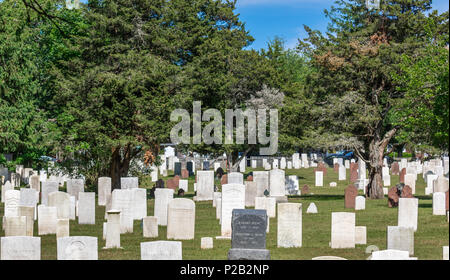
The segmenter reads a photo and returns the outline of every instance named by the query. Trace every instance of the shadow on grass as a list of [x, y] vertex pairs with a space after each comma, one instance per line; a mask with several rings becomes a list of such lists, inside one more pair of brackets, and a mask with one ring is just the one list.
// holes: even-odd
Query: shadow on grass
[[432, 197], [428, 196], [414, 196], [414, 197], [419, 199], [422, 200], [432, 200]]
[[419, 204], [418, 208], [432, 208], [432, 205], [430, 204]]
[[344, 199], [344, 195], [329, 195], [319, 194], [311, 195], [307, 194], [309, 195], [291, 196], [288, 197], [293, 199], [298, 198], [310, 200], [323, 200], [327, 201], [334, 200], [340, 200]]

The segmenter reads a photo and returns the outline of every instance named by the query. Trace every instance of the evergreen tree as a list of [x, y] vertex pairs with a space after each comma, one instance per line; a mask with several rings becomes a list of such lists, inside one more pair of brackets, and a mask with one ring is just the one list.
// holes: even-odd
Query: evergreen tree
[[[429, 13], [432, 1], [422, 0], [404, 0], [382, 1], [380, 10], [367, 10], [363, 0], [339, 0], [326, 14], [331, 21], [326, 37], [321, 34], [306, 27], [310, 37], [300, 43], [299, 48], [310, 57], [312, 65], [317, 69], [308, 78], [308, 91], [314, 96], [315, 111], [313, 119], [316, 123], [321, 134], [311, 135], [311, 137], [324, 138], [331, 144], [338, 142], [345, 146], [353, 148], [360, 158], [368, 163], [370, 180], [367, 190], [367, 196], [376, 199], [384, 198], [381, 173], [388, 144], [391, 140], [404, 126], [405, 115], [400, 119], [393, 119], [393, 114], [402, 108], [397, 105], [397, 101], [407, 98], [417, 98], [398, 89], [398, 84], [393, 78], [393, 74], [401, 72], [402, 54], [419, 58], [430, 43], [429, 35], [423, 26], [429, 25], [434, 26], [431, 37], [436, 38], [444, 37], [448, 32], [448, 12], [439, 16], [436, 11]], [[413, 103], [421, 103], [420, 99], [415, 99]]]

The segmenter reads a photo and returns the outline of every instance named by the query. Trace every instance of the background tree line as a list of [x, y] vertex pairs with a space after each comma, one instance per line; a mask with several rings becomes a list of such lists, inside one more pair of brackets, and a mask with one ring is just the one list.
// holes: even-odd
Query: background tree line
[[[279, 109], [279, 153], [286, 154], [308, 149], [330, 150], [343, 147], [354, 149], [360, 157], [368, 163], [370, 175], [369, 197], [378, 198], [382, 197], [381, 178], [382, 160], [389, 144], [409, 146], [433, 153], [448, 152], [448, 12], [441, 15], [430, 11], [432, 1], [420, 0], [382, 1], [381, 10], [367, 10], [363, 0], [339, 0], [325, 13], [331, 21], [326, 35], [306, 27], [309, 37], [300, 41], [297, 50], [287, 50], [282, 39], [274, 38], [263, 51], [248, 50], [253, 39], [235, 11], [236, 1], [202, 0], [90, 0], [78, 10], [66, 10], [63, 1], [45, 0], [3, 0], [0, 4], [0, 153], [15, 153], [15, 163], [36, 164], [41, 155], [57, 155], [65, 161], [61, 164], [72, 174], [84, 174], [89, 184], [95, 185], [99, 176], [112, 176], [114, 189], [120, 187], [120, 176], [126, 176], [134, 159], [145, 154], [157, 155], [161, 143], [170, 142], [170, 113], [176, 108], [184, 108], [192, 113], [192, 101], [201, 101], [203, 111], [213, 107], [224, 113], [225, 109], [244, 109], [256, 106]], [[215, 155], [226, 153], [231, 165], [236, 165], [241, 158], [238, 153], [256, 151], [257, 145], [189, 145], [180, 149]], [[158, 159], [152, 155], [150, 162]]]

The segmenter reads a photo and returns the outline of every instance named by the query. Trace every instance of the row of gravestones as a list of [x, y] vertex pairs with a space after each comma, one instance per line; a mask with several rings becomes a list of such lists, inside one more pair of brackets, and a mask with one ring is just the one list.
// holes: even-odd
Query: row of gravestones
[[[234, 209], [232, 213], [232, 225], [231, 248], [228, 253], [228, 260], [265, 260], [270, 259], [270, 253], [266, 248], [266, 233], [268, 218], [266, 210], [252, 210]], [[277, 241], [278, 247], [302, 247], [302, 225], [301, 204], [295, 203], [279, 203], [278, 208], [278, 218]], [[355, 248], [355, 244], [365, 244], [366, 228], [355, 226], [355, 213], [332, 213], [332, 221], [331, 248]], [[409, 257], [414, 254], [414, 227], [403, 226], [388, 227], [387, 250], [372, 254], [372, 259], [397, 259], [399, 254], [404, 259], [417, 259]], [[57, 239], [57, 260], [94, 260], [98, 259], [97, 237], [76, 236], [74, 237], [61, 237]], [[40, 259], [40, 237], [30, 237], [14, 236], [14, 237], [1, 237], [1, 260], [14, 259]], [[177, 241], [156, 241], [141, 243], [141, 260], [163, 260], [182, 259], [181, 242]], [[444, 259], [448, 256], [448, 247], [443, 247]], [[211, 239], [202, 238], [202, 243], [207, 240], [211, 242]], [[314, 259], [325, 259], [320, 257]]]
[[194, 216], [195, 216], [195, 215], [194, 214]]

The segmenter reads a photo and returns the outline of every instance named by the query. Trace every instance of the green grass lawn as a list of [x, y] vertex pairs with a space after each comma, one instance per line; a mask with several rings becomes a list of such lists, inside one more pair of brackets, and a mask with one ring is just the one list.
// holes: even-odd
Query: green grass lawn
[[[326, 187], [314, 187], [314, 168], [296, 170], [286, 170], [286, 175], [298, 175], [300, 188], [305, 184], [310, 186], [311, 195], [289, 197], [289, 202], [301, 203], [303, 208], [302, 224], [303, 230], [303, 246], [299, 248], [277, 248], [277, 218], [270, 218], [270, 231], [267, 236], [267, 247], [270, 251], [272, 260], [309, 260], [314, 257], [328, 255], [341, 257], [353, 260], [366, 259], [369, 255], [364, 253], [368, 245], [377, 245], [382, 251], [387, 245], [387, 226], [397, 226], [397, 208], [387, 208], [387, 198], [382, 200], [366, 200], [366, 209], [356, 212], [356, 226], [367, 226], [367, 245], [357, 245], [355, 249], [331, 249], [329, 245], [331, 238], [331, 212], [355, 212], [344, 208], [344, 189], [349, 185], [349, 181], [338, 181], [338, 173], [328, 168], [328, 174], [324, 178], [324, 186], [329, 186], [329, 182], [337, 182], [338, 186], [334, 188]], [[429, 259], [442, 260], [442, 247], [449, 245], [449, 225], [445, 216], [432, 216], [432, 196], [425, 196], [425, 182], [419, 174], [416, 184], [416, 195], [419, 199], [419, 216], [418, 229], [415, 235], [415, 256], [422, 260]], [[215, 217], [216, 210], [212, 206], [212, 202], [196, 202], [196, 213], [195, 240], [183, 241], [183, 260], [225, 260], [231, 245], [231, 240], [215, 240], [221, 233], [219, 222]], [[144, 238], [140, 220], [134, 222], [134, 233], [121, 235], [121, 245], [123, 249], [113, 249], [103, 250], [105, 243], [102, 237], [105, 207], [96, 206], [96, 225], [78, 225], [78, 221], [70, 221], [70, 236], [91, 236], [98, 237], [99, 259], [113, 259], [140, 260], [140, 242], [166, 240], [166, 227], [159, 226], [159, 238]], [[56, 259], [56, 235], [51, 235], [41, 236], [41, 259]], [[206, 250], [200, 250], [200, 241], [201, 237], [214, 237], [214, 249]], [[306, 214], [306, 209], [312, 201], [317, 205], [319, 214]], [[189, 192], [184, 196], [192, 199], [194, 178], [189, 178]], [[141, 187], [150, 188], [152, 184], [147, 176], [141, 179]], [[153, 215], [154, 199], [149, 199], [147, 215]], [[399, 176], [391, 176], [391, 185], [398, 184]], [[1, 204], [0, 216], [3, 215], [5, 205]], [[34, 235], [37, 236], [37, 220], [34, 226]], [[253, 169], [247, 169], [247, 174]], [[0, 236], [5, 236], [3, 230]], [[166, 180], [174, 175], [170, 174]], [[349, 169], [346, 176], [349, 178]]]

